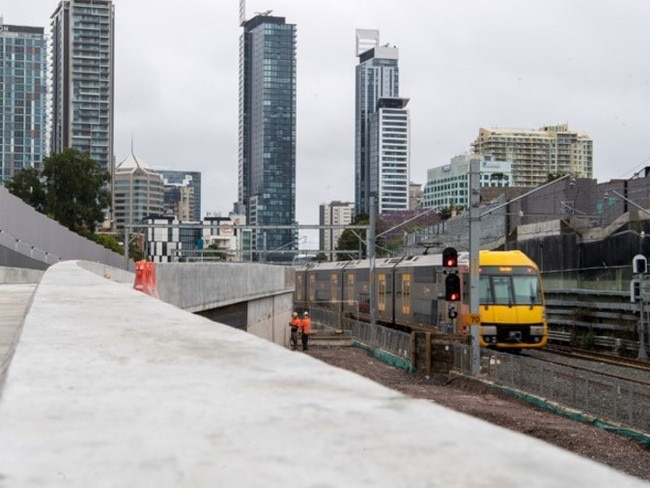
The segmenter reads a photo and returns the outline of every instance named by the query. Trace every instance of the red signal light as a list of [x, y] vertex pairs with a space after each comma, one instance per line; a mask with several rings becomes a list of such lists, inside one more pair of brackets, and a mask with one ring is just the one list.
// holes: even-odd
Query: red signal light
[[456, 249], [452, 247], [448, 247], [443, 250], [442, 257], [443, 266], [447, 268], [456, 268], [458, 265], [458, 254]]
[[447, 301], [459, 301], [461, 288], [460, 279], [457, 274], [449, 274], [445, 280], [445, 297]]

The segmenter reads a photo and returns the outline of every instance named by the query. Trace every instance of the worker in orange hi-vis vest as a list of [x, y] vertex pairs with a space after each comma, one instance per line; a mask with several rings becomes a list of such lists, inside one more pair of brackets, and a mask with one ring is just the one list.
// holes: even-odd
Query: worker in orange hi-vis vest
[[290, 346], [292, 350], [297, 350], [298, 335], [298, 331], [301, 325], [301, 321], [299, 317], [297, 312], [293, 312], [291, 320], [289, 324], [291, 328], [290, 339]]
[[301, 321], [302, 337], [301, 335], [302, 347], [303, 351], [308, 351], [308, 346], [309, 338], [311, 331], [311, 322], [308, 311], [303, 312], [303, 317]]

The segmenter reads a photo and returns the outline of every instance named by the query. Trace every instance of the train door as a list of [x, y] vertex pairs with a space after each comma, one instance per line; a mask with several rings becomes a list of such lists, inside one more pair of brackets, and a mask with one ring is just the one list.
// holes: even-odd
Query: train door
[[305, 278], [305, 274], [297, 272], [295, 276], [296, 281], [295, 290], [296, 290], [295, 295], [295, 301], [299, 303], [304, 302], [305, 298], [305, 293], [304, 295], [305, 288], [305, 284], [304, 282]]
[[378, 277], [378, 286], [377, 295], [378, 299], [377, 308], [379, 312], [386, 312], [386, 275], [382, 273]]
[[316, 302], [316, 273], [314, 272], [310, 272], [308, 278], [309, 282], [308, 286], [309, 290], [309, 302], [312, 303]]
[[347, 301], [347, 305], [351, 307], [355, 305], [355, 276], [353, 272], [348, 272], [346, 276], [347, 280], [346, 287], [346, 294], [345, 298]]
[[334, 303], [339, 301], [338, 298], [338, 274], [333, 272], [330, 276], [330, 301]]
[[402, 276], [401, 288], [402, 302], [402, 311], [401, 309], [403, 315], [411, 315], [411, 273], [403, 273]]

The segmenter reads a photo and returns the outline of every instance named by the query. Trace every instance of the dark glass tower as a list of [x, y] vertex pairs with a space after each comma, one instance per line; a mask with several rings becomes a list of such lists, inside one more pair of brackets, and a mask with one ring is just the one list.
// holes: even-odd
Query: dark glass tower
[[285, 23], [285, 18], [261, 14], [241, 23], [244, 29], [240, 42], [239, 172], [238, 203], [243, 206], [249, 226], [276, 226], [285, 228], [260, 228], [253, 232], [253, 246], [256, 251], [267, 251], [295, 249], [297, 245], [297, 237], [293, 229], [287, 227], [295, 225], [296, 175], [296, 25]]
[[38, 169], [42, 168], [43, 159], [47, 152], [46, 143], [46, 58], [47, 50], [44, 29], [40, 27], [17, 26], [4, 24], [0, 16], [0, 185], [3, 180], [10, 179], [23, 169], [32, 167]]

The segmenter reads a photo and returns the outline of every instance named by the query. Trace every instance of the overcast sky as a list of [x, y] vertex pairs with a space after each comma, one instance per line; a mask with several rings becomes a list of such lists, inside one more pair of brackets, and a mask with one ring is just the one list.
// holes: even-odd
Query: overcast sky
[[[354, 120], [355, 28], [379, 29], [382, 42], [399, 47], [400, 95], [410, 98], [411, 130], [411, 180], [424, 185], [427, 169], [448, 163], [451, 157], [468, 151], [480, 128], [533, 128], [567, 122], [571, 129], [585, 131], [594, 141], [594, 175], [600, 182], [615, 178], [627, 178], [650, 162], [649, 128], [650, 124], [650, 65], [647, 54], [650, 47], [650, 1], [646, 0], [491, 0], [249, 0], [246, 5], [247, 18], [267, 9], [297, 26], [297, 217], [301, 224], [318, 224], [318, 205], [333, 200], [354, 200]], [[129, 155], [132, 134], [135, 154], [154, 168], [202, 171], [202, 210], [228, 214], [237, 196], [238, 140], [238, 84], [239, 2], [235, 0], [116, 0], [115, 150], [118, 163]], [[3, 0], [0, 10], [6, 24], [47, 26], [58, 0]]]

